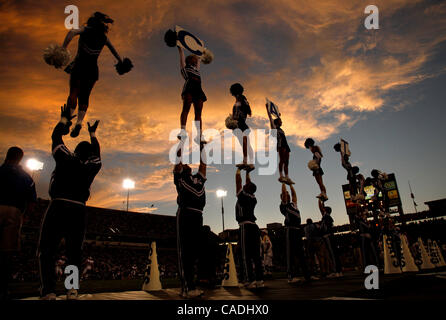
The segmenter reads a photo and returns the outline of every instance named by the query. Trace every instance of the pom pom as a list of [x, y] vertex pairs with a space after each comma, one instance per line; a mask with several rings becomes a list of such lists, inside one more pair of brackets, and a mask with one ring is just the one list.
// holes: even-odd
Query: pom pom
[[214, 58], [214, 57], [213, 53], [209, 50], [208, 49], [204, 49], [204, 50], [201, 57], [200, 57], [202, 62], [205, 64], [208, 64], [212, 62]]
[[238, 128], [238, 121], [232, 118], [234, 117], [231, 114], [226, 118], [225, 123], [227, 128], [233, 130], [237, 128]]
[[175, 47], [177, 42], [177, 33], [174, 31], [170, 29], [165, 33], [164, 38], [164, 40], [167, 46], [170, 47]]
[[316, 160], [310, 160], [308, 163], [308, 168], [313, 171], [319, 169], [319, 166]]
[[118, 62], [115, 66], [116, 69], [119, 75], [122, 75], [129, 72], [133, 67], [133, 65], [130, 59], [128, 58], [124, 58], [122, 62]]
[[45, 62], [50, 65], [54, 66], [57, 69], [68, 64], [71, 58], [71, 55], [69, 51], [61, 46], [60, 46], [56, 44], [50, 44], [44, 51], [43, 57]]

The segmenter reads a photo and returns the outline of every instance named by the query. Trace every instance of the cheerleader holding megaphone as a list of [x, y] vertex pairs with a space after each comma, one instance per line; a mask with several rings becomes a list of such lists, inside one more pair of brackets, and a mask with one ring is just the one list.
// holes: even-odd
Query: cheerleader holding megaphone
[[[192, 103], [194, 107], [195, 120], [196, 130], [201, 134], [195, 139], [198, 144], [207, 143], [201, 135], [202, 131], [202, 113], [203, 105], [207, 98], [202, 88], [202, 83], [200, 69], [200, 62], [207, 64], [211, 63], [213, 59], [213, 53], [203, 47], [204, 43], [192, 34], [177, 26], [175, 31], [169, 29], [166, 33], [164, 39], [168, 47], [177, 47], [179, 52], [181, 74], [185, 81], [181, 95], [183, 102], [182, 111], [180, 117], [181, 130], [178, 136], [179, 140], [187, 137], [186, 128], [187, 119]], [[188, 45], [184, 40], [188, 37], [193, 38], [196, 43], [197, 47], [192, 49]], [[193, 53], [185, 57], [183, 46]]]
[[45, 50], [44, 59], [49, 64], [59, 68], [67, 64], [69, 59], [69, 54], [67, 47], [71, 41], [75, 36], [79, 36], [78, 49], [76, 57], [64, 70], [70, 74], [70, 90], [66, 105], [70, 108], [72, 114], [74, 114], [78, 102], [79, 106], [76, 124], [71, 132], [71, 137], [77, 137], [82, 127], [82, 122], [85, 116], [89, 103], [89, 97], [93, 88], [99, 76], [99, 72], [97, 62], [99, 56], [104, 46], [107, 46], [118, 62], [115, 66], [118, 73], [121, 75], [130, 71], [133, 66], [131, 61], [127, 58], [122, 59], [117, 52], [110, 41], [107, 36], [109, 25], [113, 23], [112, 19], [103, 13], [95, 12], [88, 20], [85, 26], [78, 29], [73, 29], [68, 32], [63, 43], [62, 47], [55, 45], [50, 46]]

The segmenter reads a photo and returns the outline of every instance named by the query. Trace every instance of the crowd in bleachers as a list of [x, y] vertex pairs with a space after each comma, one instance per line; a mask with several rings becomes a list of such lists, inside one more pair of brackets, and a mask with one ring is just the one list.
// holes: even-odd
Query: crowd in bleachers
[[[446, 259], [446, 220], [442, 218], [437, 219], [413, 222], [398, 225], [399, 232], [407, 236], [410, 247], [420, 237], [424, 240], [430, 239], [437, 241]], [[335, 240], [342, 265], [345, 271], [352, 270], [358, 270], [363, 269], [359, 236], [357, 232], [346, 232], [344, 233], [339, 233], [335, 235]], [[269, 236], [273, 245], [273, 267], [275, 272], [286, 272], [285, 230], [282, 228], [274, 230], [269, 230]], [[384, 262], [382, 242], [382, 238], [380, 238], [381, 230], [376, 226], [372, 235], [377, 245], [379, 257], [382, 267]], [[313, 266], [315, 270], [310, 270], [314, 274], [320, 274], [320, 264], [317, 256], [309, 256], [305, 247], [307, 266]], [[234, 249], [236, 257], [236, 262], [239, 264], [240, 257], [237, 245]], [[234, 240], [238, 241], [236, 233], [234, 234]]]
[[[108, 280], [127, 279], [143, 279], [148, 259], [149, 246], [151, 240], [156, 240], [158, 249], [158, 262], [160, 266], [162, 276], [168, 278], [177, 278], [177, 263], [175, 221], [175, 217], [140, 214], [93, 208], [89, 208], [90, 212], [87, 230], [87, 241], [84, 245], [83, 256], [83, 263], [80, 271], [84, 279]], [[39, 281], [36, 249], [39, 225], [47, 203], [41, 201], [34, 212], [27, 215], [24, 225], [22, 237], [22, 251], [15, 256], [13, 277], [14, 281]], [[212, 278], [213, 283], [221, 275], [226, 251], [221, 239], [216, 237], [213, 233], [208, 231], [208, 241], [203, 241], [203, 251], [200, 265], [199, 276], [204, 279]], [[407, 234], [410, 245], [419, 238], [436, 240], [445, 255], [446, 243], [446, 219], [435, 219], [418, 222], [413, 222], [398, 226], [401, 233]], [[336, 242], [344, 270], [359, 270], [362, 266], [358, 235], [354, 233], [338, 233], [336, 237]], [[273, 271], [278, 272], [286, 272], [285, 236], [283, 228], [268, 231], [273, 247]], [[311, 270], [316, 274], [320, 266], [317, 258], [306, 255], [308, 265], [313, 265], [316, 270]], [[234, 251], [236, 264], [239, 265], [239, 248], [235, 244]], [[127, 244], [118, 244], [124, 242], [133, 242], [128, 240], [132, 240], [136, 245]], [[62, 243], [59, 257], [63, 257], [63, 243]], [[63, 259], [59, 259], [58, 263], [63, 265]], [[379, 239], [379, 230], [374, 236]], [[237, 242], [236, 236], [230, 240]], [[106, 245], [114, 240], [113, 245]], [[383, 258], [381, 253], [381, 262]]]
[[[98, 240], [138, 242], [146, 243], [152, 239], [173, 239], [176, 235], [176, 220], [175, 216], [170, 216], [130, 212], [108, 209], [92, 207], [87, 207], [88, 218], [87, 221], [87, 239]], [[30, 233], [38, 234], [41, 222], [49, 202], [48, 200], [38, 199], [38, 202], [31, 212], [26, 213], [23, 228], [25, 233], [32, 234]]]

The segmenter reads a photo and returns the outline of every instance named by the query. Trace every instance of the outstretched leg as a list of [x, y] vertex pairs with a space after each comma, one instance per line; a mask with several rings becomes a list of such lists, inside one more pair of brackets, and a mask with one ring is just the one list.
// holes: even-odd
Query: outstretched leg
[[248, 154], [248, 138], [247, 136], [243, 136], [243, 163], [247, 164]]
[[199, 134], [196, 140], [196, 142], [200, 144], [202, 143], [206, 143], [202, 135], [202, 115], [203, 103], [205, 103], [201, 100], [195, 100], [194, 102], [193, 100], [195, 118], [194, 119], [196, 125], [198, 122], [198, 125], [196, 129]]
[[77, 137], [82, 127], [82, 123], [87, 111], [89, 104], [89, 98], [92, 90], [96, 81], [97, 80], [91, 80], [85, 79], [80, 83], [79, 98], [78, 97], [79, 103], [79, 108], [77, 118], [77, 122], [71, 133], [71, 137]]
[[286, 178], [290, 177], [288, 175], [289, 159], [289, 151], [288, 153], [285, 149], [283, 152], [283, 156], [282, 156], [283, 158], [284, 166], [283, 168], [285, 176]]
[[288, 168], [289, 166], [289, 154], [290, 154], [288, 150], [284, 148], [280, 148], [279, 151], [279, 170], [280, 176], [283, 180], [280, 182], [284, 182], [288, 184], [293, 184], [294, 182], [290, 179], [288, 174], [289, 172]]
[[67, 105], [70, 109], [71, 113], [71, 115], [73, 115], [77, 106], [77, 102], [80, 90], [80, 80], [72, 77], [70, 77], [70, 84], [69, 82], [70, 88], [69, 95], [67, 99]]
[[282, 153], [280, 149], [279, 149], [278, 153], [279, 157], [279, 162], [278, 166], [279, 170], [279, 177], [280, 175], [279, 181], [283, 182], [282, 181], [284, 177], [283, 175], [285, 163], [283, 155], [283, 151]]
[[236, 129], [235, 134], [235, 135], [239, 141], [239, 142], [242, 147], [243, 157], [243, 162], [241, 163], [236, 166], [242, 169], [248, 168], [251, 170], [255, 169], [253, 165], [254, 161], [254, 153], [249, 141], [249, 131], [240, 132], [242, 131]]
[[202, 130], [202, 115], [203, 101], [199, 100], [193, 102], [194, 108], [194, 112], [195, 116], [194, 120], [199, 122], [200, 124], [200, 133]]
[[185, 94], [183, 97], [183, 104], [182, 111], [180, 117], [180, 122], [182, 133], [186, 134], [185, 133], [187, 121], [187, 119], [192, 103], [192, 96], [189, 94]]
[[246, 158], [246, 163], [249, 165], [253, 165], [254, 161], [254, 152], [249, 139], [249, 132], [251, 131], [247, 131], [247, 135], [243, 137], [244, 151], [244, 158]]
[[326, 200], [327, 198], [326, 193], [326, 189], [324, 184], [323, 182], [322, 175], [318, 174], [316, 175], [315, 176], [316, 182], [317, 182], [320, 188], [321, 193], [325, 198]]

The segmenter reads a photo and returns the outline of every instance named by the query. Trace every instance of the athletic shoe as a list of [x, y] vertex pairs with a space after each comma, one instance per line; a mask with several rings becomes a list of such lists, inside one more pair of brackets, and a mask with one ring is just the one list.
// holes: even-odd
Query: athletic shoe
[[282, 183], [286, 183], [287, 181], [285, 177], [281, 176], [280, 176], [278, 180], [278, 181]]
[[40, 300], [56, 300], [56, 294], [54, 293], [50, 293], [46, 295], [45, 296], [40, 298]]
[[177, 136], [178, 139], [181, 140], [185, 139], [187, 137], [187, 133], [185, 129], [181, 129], [178, 135]]
[[78, 298], [78, 291], [75, 289], [72, 289], [68, 290], [66, 298], [68, 300], [77, 300]]
[[82, 127], [82, 125], [80, 124], [76, 124], [74, 128], [72, 130], [70, 134], [70, 136], [74, 138], [78, 136]]
[[264, 281], [262, 280], [258, 281], [256, 281], [256, 287], [259, 288], [264, 288], [265, 286]]
[[285, 183], [289, 185], [291, 185], [295, 184], [289, 177], [285, 177]]
[[303, 282], [303, 279], [302, 279], [295, 277], [293, 278], [289, 280], [288, 279], [288, 283], [293, 284], [295, 284]]
[[245, 169], [248, 173], [254, 170], [255, 168], [256, 167], [252, 164], [247, 164], [245, 167]]

